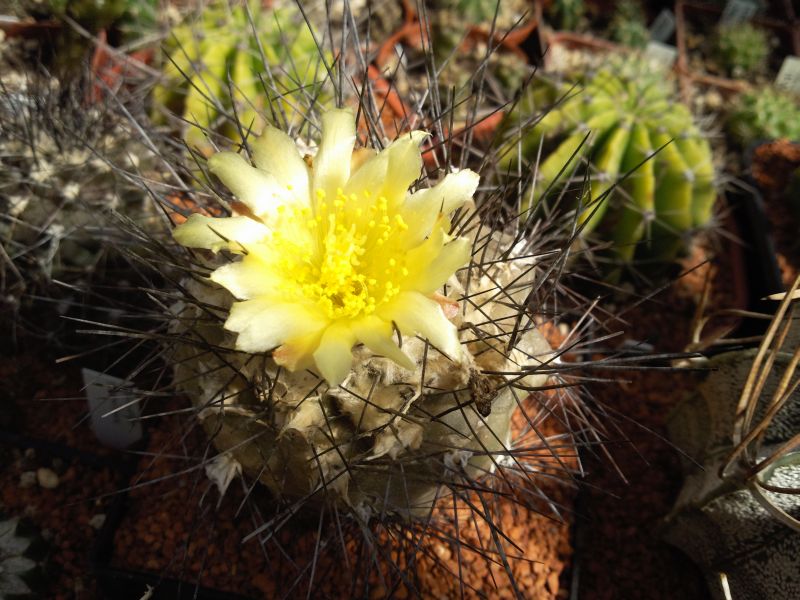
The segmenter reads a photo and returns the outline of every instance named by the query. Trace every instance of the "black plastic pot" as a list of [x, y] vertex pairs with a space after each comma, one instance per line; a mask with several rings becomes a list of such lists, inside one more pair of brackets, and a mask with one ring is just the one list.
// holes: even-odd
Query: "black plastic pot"
[[[761, 194], [752, 182], [739, 182], [726, 194], [737, 228], [736, 234], [742, 242], [743, 263], [747, 277], [747, 307], [749, 311], [770, 314], [775, 310], [775, 302], [766, 300], [765, 297], [784, 290], [774, 244], [770, 232], [770, 228]], [[768, 321], [763, 319], [745, 318], [735, 333], [736, 337], [747, 337], [763, 333], [768, 325]]]

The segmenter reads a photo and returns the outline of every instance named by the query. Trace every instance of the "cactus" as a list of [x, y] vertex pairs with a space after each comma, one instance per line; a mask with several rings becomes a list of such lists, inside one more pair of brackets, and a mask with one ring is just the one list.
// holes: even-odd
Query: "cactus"
[[[400, 558], [406, 533], [418, 530], [434, 510], [436, 523], [459, 521], [479, 502], [493, 502], [509, 490], [509, 502], [523, 510], [544, 510], [539, 492], [528, 488], [537, 469], [561, 471], [560, 448], [572, 446], [583, 434], [570, 432], [549, 449], [549, 433], [539, 438], [540, 419], [551, 410], [548, 398], [528, 398], [557, 370], [557, 352], [542, 336], [540, 311], [548, 311], [550, 293], [562, 294], [549, 284], [561, 252], [542, 251], [538, 245], [552, 236], [525, 238], [494, 189], [472, 202], [479, 177], [468, 169], [422, 176], [420, 144], [427, 137], [420, 132], [404, 134], [381, 151], [356, 147], [355, 113], [341, 110], [325, 112], [308, 137], [289, 135], [272, 126], [208, 160], [209, 187], [217, 176], [225, 186], [194, 190], [195, 212], [173, 232], [178, 246], [136, 229], [137, 239], [155, 238], [139, 252], [156, 272], [173, 304], [164, 316], [161, 357], [174, 373], [174, 386], [191, 404], [191, 424], [205, 431], [213, 447], [201, 464], [222, 493], [238, 476], [255, 488], [269, 490], [247, 500], [262, 514], [284, 515], [257, 525], [267, 540], [293, 513], [320, 519], [320, 554], [368, 541], [398, 527], [372, 566], [350, 569], [350, 559], [334, 560], [364, 587], [385, 576], [387, 597], [394, 585], [418, 596], [419, 579]], [[552, 401], [581, 407], [568, 417], [568, 427], [596, 428], [582, 417], [584, 405], [569, 386]], [[506, 546], [505, 531], [487, 550], [465, 544], [460, 551], [490, 562]], [[493, 508], [477, 509], [472, 520], [501, 531]], [[422, 532], [418, 541], [425, 556], [440, 537]], [[527, 583], [509, 567], [504, 577], [528, 592]], [[306, 118], [315, 125], [319, 118], [314, 110]], [[340, 518], [347, 534], [334, 530]], [[557, 239], [569, 244], [565, 228]]]
[[164, 79], [153, 93], [155, 116], [160, 117], [164, 106], [185, 119], [185, 138], [188, 144], [200, 148], [206, 155], [212, 151], [207, 136], [217, 132], [235, 138], [239, 137], [235, 122], [257, 135], [267, 122], [279, 121], [299, 126], [310, 102], [324, 103], [328, 93], [317, 83], [326, 78], [331, 62], [331, 54], [320, 55], [314, 33], [297, 8], [262, 9], [257, 1], [229, 6], [227, 1], [218, 0], [206, 6], [200, 15], [174, 28], [165, 45]]
[[[227, 453], [280, 498], [297, 500], [314, 495], [320, 504], [338, 503], [363, 515], [425, 516], [442, 486], [492, 470], [496, 455], [508, 450], [511, 416], [518, 403], [502, 374], [525, 362], [534, 369], [519, 382], [536, 388], [548, 378], [534, 371], [551, 357], [550, 347], [535, 328], [518, 336], [510, 352], [493, 339], [511, 334], [515, 316], [507, 302], [522, 304], [534, 263], [514, 253], [486, 268], [452, 273], [469, 262], [470, 244], [466, 238], [446, 239], [444, 217], [471, 199], [479, 178], [469, 170], [446, 176], [437, 186], [405, 197], [405, 188], [420, 169], [419, 138], [403, 137], [327, 191], [322, 170], [353, 146], [354, 122], [346, 111], [325, 116], [322, 143], [309, 178], [319, 186], [311, 213], [310, 234], [331, 223], [309, 250], [322, 246], [333, 252], [345, 226], [351, 231], [342, 252], [357, 252], [359, 269], [325, 258], [305, 276], [303, 260], [284, 272], [272, 268], [291, 257], [258, 258], [249, 252], [240, 263], [210, 262], [211, 279], [227, 290], [202, 282], [185, 283], [196, 300], [229, 316], [224, 327], [208, 321], [197, 303], [177, 309], [172, 333], [186, 340], [198, 335], [221, 349], [213, 356], [198, 357], [193, 344], [180, 345], [169, 361], [176, 365], [176, 381], [186, 382], [182, 389], [194, 402], [220, 453]], [[233, 241], [221, 246], [257, 248], [259, 234], [251, 229], [262, 221], [277, 230], [293, 230], [292, 238], [270, 237], [272, 250], [303, 257], [305, 233], [296, 221], [291, 204], [282, 213], [260, 204], [256, 183], [269, 174], [293, 182], [305, 181], [306, 166], [286, 135], [271, 129], [252, 145], [256, 169], [234, 154], [213, 156], [209, 166], [239, 197], [260, 220], [254, 222], [243, 216], [216, 219], [194, 215], [174, 233], [181, 244], [217, 249], [221, 240], [212, 230]], [[433, 294], [446, 281], [479, 297], [515, 282], [520, 291], [504, 293], [502, 301], [489, 298], [477, 308], [457, 299]], [[287, 329], [260, 343], [266, 323], [259, 314]], [[242, 283], [260, 278], [262, 292], [244, 292]], [[344, 341], [326, 350], [326, 340], [335, 332]], [[277, 304], [270, 300], [272, 285], [284, 295]], [[391, 322], [399, 329], [402, 350], [395, 345]], [[499, 252], [503, 240], [490, 239], [490, 253]], [[263, 416], [263, 398], [272, 398], [269, 416]], [[254, 361], [255, 353], [276, 347], [272, 354]], [[316, 291], [316, 276], [333, 292]], [[293, 293], [295, 276], [306, 291]], [[342, 202], [328, 200], [338, 187]], [[348, 355], [356, 341], [366, 344], [355, 349], [352, 361]], [[279, 148], [283, 167], [270, 154]], [[339, 283], [342, 277], [351, 277], [360, 284]], [[359, 217], [361, 202], [370, 222]], [[326, 202], [340, 207], [326, 214]], [[299, 195], [310, 191], [293, 184]]]
[[635, 0], [623, 0], [617, 3], [609, 28], [609, 37], [614, 41], [633, 48], [645, 48], [650, 38], [650, 33], [646, 24], [644, 11], [640, 3]]
[[[522, 156], [530, 160], [536, 159], [541, 141], [547, 145], [556, 140], [555, 150], [542, 154], [534, 189], [526, 194], [527, 203], [522, 206], [523, 212], [539, 203], [548, 188], [561, 186], [574, 170], [587, 163], [591, 182], [582, 199], [583, 209], [578, 218], [585, 235], [593, 231], [613, 241], [618, 258], [625, 262], [645, 256], [658, 262], [671, 260], [680, 247], [680, 237], [693, 229], [707, 225], [711, 218], [715, 199], [714, 170], [709, 143], [692, 119], [689, 109], [675, 100], [672, 85], [659, 70], [639, 61], [626, 61], [582, 77], [583, 88], [577, 89], [568, 84], [552, 85], [550, 102], [559, 102], [556, 108], [541, 119], [522, 141]], [[519, 120], [536, 111], [531, 95], [511, 121]], [[648, 240], [650, 246], [637, 253], [637, 243]]]
[[[584, 324], [585, 305], [564, 290], [564, 257], [570, 244], [570, 219], [559, 217], [536, 225], [543, 235], [529, 236], [506, 203], [514, 186], [478, 186], [477, 168], [497, 169], [491, 155], [466, 141], [434, 140], [441, 148], [463, 144], [458, 171], [444, 151], [443, 170], [424, 169], [419, 145], [430, 138], [421, 132], [402, 133], [391, 143], [381, 133], [380, 108], [363, 88], [360, 47], [343, 52], [331, 75], [340, 103], [361, 102], [346, 119], [344, 109], [326, 111], [315, 101], [306, 108], [302, 127], [268, 123], [259, 137], [241, 123], [246, 139], [219, 140], [222, 148], [206, 161], [179, 153], [166, 156], [180, 174], [195, 158], [206, 175], [190, 189], [192, 212], [174, 231], [175, 244], [127, 223], [142, 244], [136, 256], [152, 268], [156, 327], [141, 335], [157, 342], [178, 396], [192, 402], [180, 409], [188, 428], [202, 429], [204, 454], [188, 456], [224, 495], [230, 484], [244, 483], [257, 530], [250, 537], [270, 553], [275, 534], [295, 536], [298, 517], [318, 520], [315, 549], [298, 559], [295, 583], [276, 592], [348, 597], [437, 596], [420, 575], [437, 562], [435, 544], [448, 545], [458, 560], [468, 554], [487, 564], [497, 584], [533, 598], [530, 573], [520, 571], [501, 514], [561, 511], [542, 488], [550, 477], [573, 479], [573, 446], [602, 435], [571, 381], [562, 385], [558, 353], [541, 333], [565, 301]], [[451, 127], [455, 107], [437, 96], [437, 70], [413, 107], [436, 135]], [[464, 579], [442, 578], [452, 595], [476, 587], [478, 576], [465, 572]], [[174, 184], [150, 187], [158, 199], [173, 193]], [[356, 114], [374, 128], [366, 134], [353, 126]], [[546, 415], [556, 415], [555, 433], [541, 429]], [[475, 76], [469, 86], [477, 96], [487, 91]], [[538, 390], [554, 375], [552, 396]], [[353, 556], [353, 547], [365, 548], [367, 563]], [[508, 554], [508, 566], [500, 566], [496, 558]], [[227, 85], [216, 100], [226, 103]]]
[[776, 314], [760, 348], [729, 352], [708, 360], [709, 375], [672, 415], [668, 425], [671, 440], [683, 451], [685, 482], [663, 529], [667, 541], [681, 548], [703, 569], [714, 597], [777, 600], [800, 595], [800, 573], [795, 562], [800, 552], [800, 457], [796, 444], [800, 423], [800, 395], [797, 390], [796, 375], [800, 330], [789, 304], [792, 297], [791, 291]]
[[37, 597], [36, 592], [41, 585], [43, 576], [42, 572], [43, 546], [40, 540], [31, 528], [22, 523], [18, 517], [12, 518], [0, 518], [0, 599], [7, 600], [20, 600]]
[[751, 24], [745, 23], [725, 24], [719, 26], [714, 39], [716, 56], [728, 74], [737, 78], [748, 78], [761, 73], [765, 70], [770, 51], [770, 41], [767, 33]]
[[98, 105], [86, 109], [82, 87], [67, 87], [44, 76], [30, 74], [26, 77], [9, 78], [0, 91], [0, 126], [5, 134], [0, 139], [0, 240], [4, 257], [0, 270], [0, 287], [5, 301], [17, 304], [23, 294], [43, 290], [53, 278], [74, 282], [89, 274], [105, 251], [103, 237], [109, 233], [102, 225], [102, 216], [116, 210], [132, 219], [144, 219], [150, 213], [146, 195], [128, 179], [145, 167], [151, 154], [144, 145], [135, 141], [119, 142], [123, 122], [106, 108]]
[[585, 16], [586, 12], [586, 6], [584, 0], [555, 0], [548, 5], [547, 16], [558, 29], [565, 30], [576, 30]]
[[760, 140], [771, 140], [785, 138], [794, 141], [800, 140], [800, 105], [796, 96], [789, 92], [782, 91], [773, 87], [765, 87], [743, 93], [736, 98], [726, 118], [726, 128], [729, 134], [743, 147]]

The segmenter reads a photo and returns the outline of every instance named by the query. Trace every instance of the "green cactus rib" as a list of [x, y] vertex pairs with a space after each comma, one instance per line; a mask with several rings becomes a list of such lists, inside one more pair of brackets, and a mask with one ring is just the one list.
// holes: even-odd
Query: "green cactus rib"
[[[693, 123], [690, 111], [674, 99], [672, 89], [664, 74], [653, 70], [644, 62], [629, 61], [608, 67], [581, 79], [582, 89], [576, 91], [573, 83], [549, 84], [551, 102], [556, 107], [523, 138], [521, 146], [523, 159], [535, 161], [540, 146], [554, 149], [544, 154], [536, 172], [534, 192], [526, 194], [529, 204], [521, 206], [524, 211], [536, 206], [549, 191], [564, 185], [580, 163], [587, 165], [591, 184], [578, 218], [585, 234], [604, 235], [615, 242], [617, 256], [624, 262], [633, 261], [639, 243], [650, 238], [661, 240], [649, 247], [648, 259], [670, 261], [680, 248], [683, 236], [692, 229], [704, 227], [711, 219], [716, 196], [714, 167], [709, 142]], [[535, 111], [530, 102], [522, 102], [519, 111]]]
[[[266, 123], [269, 114], [283, 114], [291, 124], [301, 120], [306, 98], [319, 98], [321, 91], [316, 81], [322, 62], [330, 58], [320, 55], [313, 32], [297, 8], [262, 9], [259, 2], [229, 6], [227, 2], [218, 1], [208, 5], [199, 17], [175, 28], [165, 43], [162, 83], [153, 90], [154, 119], [163, 122], [164, 111], [179, 114], [187, 124], [184, 135], [187, 144], [205, 151], [211, 148], [205, 137], [211, 132], [217, 132], [234, 139], [239, 139], [239, 127], [258, 133]], [[280, 105], [268, 107], [274, 98]]]

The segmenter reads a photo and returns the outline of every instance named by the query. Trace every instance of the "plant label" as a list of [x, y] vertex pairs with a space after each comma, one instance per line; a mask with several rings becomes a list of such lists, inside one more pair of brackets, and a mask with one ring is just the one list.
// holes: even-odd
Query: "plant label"
[[759, 7], [758, 2], [751, 0], [728, 0], [722, 13], [719, 21], [724, 24], [730, 24], [744, 22], [750, 20], [755, 14]]
[[119, 449], [127, 448], [141, 439], [143, 433], [140, 418], [141, 412], [137, 396], [130, 382], [109, 375], [84, 368], [82, 374], [86, 394], [88, 402], [92, 429], [100, 442], [107, 446]]
[[667, 69], [672, 67], [678, 55], [677, 47], [656, 41], [650, 41], [647, 46], [645, 53], [647, 59]]
[[676, 19], [674, 13], [668, 9], [663, 9], [658, 15], [653, 22], [650, 28], [650, 39], [659, 42], [665, 42], [671, 38], [676, 28]]
[[776, 87], [795, 93], [800, 93], [800, 57], [794, 56], [787, 56], [784, 60], [775, 81]]

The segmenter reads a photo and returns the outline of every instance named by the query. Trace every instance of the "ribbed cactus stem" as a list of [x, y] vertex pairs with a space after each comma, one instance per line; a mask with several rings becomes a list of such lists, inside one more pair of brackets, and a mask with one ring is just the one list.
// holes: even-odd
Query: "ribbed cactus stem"
[[[584, 224], [583, 233], [609, 237], [616, 243], [618, 258], [627, 263], [635, 258], [637, 244], [651, 235], [661, 241], [651, 246], [651, 259], [669, 261], [680, 248], [682, 237], [693, 228], [705, 226], [711, 219], [715, 197], [714, 168], [709, 143], [693, 123], [689, 110], [674, 99], [672, 87], [664, 75], [645, 62], [631, 61], [604, 68], [580, 78], [583, 88], [576, 93], [571, 82], [553, 86], [550, 101], [567, 94], [558, 109], [558, 118], [547, 117], [522, 142], [523, 158], [534, 160], [543, 141], [545, 149], [535, 182], [534, 205], [543, 200], [546, 190], [565, 185], [579, 161], [586, 163], [591, 186], [589, 199], [583, 202], [579, 222]], [[536, 111], [535, 107], [523, 102], [520, 110]], [[575, 179], [584, 179], [581, 168]]]

